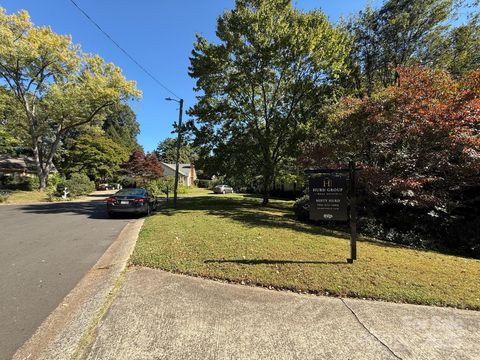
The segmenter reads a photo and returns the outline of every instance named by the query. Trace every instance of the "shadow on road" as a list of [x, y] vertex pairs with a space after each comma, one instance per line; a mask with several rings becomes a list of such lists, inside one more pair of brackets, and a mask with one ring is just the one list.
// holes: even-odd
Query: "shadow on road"
[[[108, 213], [107, 213], [105, 201], [99, 200], [80, 202], [58, 203], [44, 204], [32, 204], [19, 206], [19, 209], [26, 213], [45, 214], [69, 214], [83, 215], [93, 219], [109, 219]], [[126, 216], [118, 216], [111, 220], [134, 218], [139, 218], [136, 215], [126, 214]]]

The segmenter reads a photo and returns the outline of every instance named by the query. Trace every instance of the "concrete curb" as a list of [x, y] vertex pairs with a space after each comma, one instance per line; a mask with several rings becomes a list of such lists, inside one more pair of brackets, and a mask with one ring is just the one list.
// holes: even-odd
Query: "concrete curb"
[[17, 350], [13, 357], [14, 360], [51, 359], [71, 359], [76, 352], [80, 342], [104, 307], [116, 285], [119, 278], [126, 267], [129, 258], [133, 250], [144, 219], [130, 221], [122, 230], [117, 238], [110, 246], [90, 271], [89, 270], [77, 285], [62, 301], [59, 305], [40, 326], [32, 337], [21, 347]]

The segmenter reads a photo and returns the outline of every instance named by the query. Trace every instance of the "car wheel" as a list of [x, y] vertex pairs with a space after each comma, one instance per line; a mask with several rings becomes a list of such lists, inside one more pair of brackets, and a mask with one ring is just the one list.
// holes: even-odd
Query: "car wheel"
[[145, 214], [146, 216], [150, 216], [151, 214], [151, 207], [149, 203], [147, 206], [147, 209]]
[[108, 213], [108, 217], [111, 218], [115, 218], [116, 216], [117, 215], [113, 212], [109, 211]]
[[224, 190], [223, 189], [222, 194], [226, 194], [226, 191]]

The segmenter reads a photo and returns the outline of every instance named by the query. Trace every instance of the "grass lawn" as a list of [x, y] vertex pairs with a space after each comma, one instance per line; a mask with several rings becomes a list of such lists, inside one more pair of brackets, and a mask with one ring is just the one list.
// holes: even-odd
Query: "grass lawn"
[[167, 208], [146, 220], [131, 260], [131, 264], [156, 268], [193, 275], [263, 286], [322, 294], [380, 299], [390, 301], [447, 306], [480, 310], [480, 261], [476, 260], [368, 241], [358, 241], [358, 260], [352, 265], [345, 264], [349, 253], [349, 238], [341, 234], [333, 235], [320, 227], [295, 221], [291, 209], [292, 201], [273, 201], [270, 207], [259, 207], [260, 200], [235, 194], [226, 196], [220, 195], [207, 195], [181, 199], [178, 211]]
[[208, 189], [202, 188], [197, 188], [193, 187], [187, 189], [186, 193], [181, 194], [181, 193], [178, 194], [179, 198], [185, 197], [200, 196], [211, 195], [213, 196], [214, 195], [213, 191]]
[[6, 202], [4, 203], [25, 203], [42, 202], [46, 202], [48, 201], [48, 197], [46, 193], [45, 192], [33, 191], [13, 191], [12, 190], [11, 195], [9, 195]]

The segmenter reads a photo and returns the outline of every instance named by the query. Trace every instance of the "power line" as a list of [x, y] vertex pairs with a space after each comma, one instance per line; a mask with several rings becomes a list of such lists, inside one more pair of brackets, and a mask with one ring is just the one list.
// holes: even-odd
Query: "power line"
[[115, 46], [119, 49], [131, 60], [144, 72], [165, 90], [174, 96], [178, 99], [181, 98], [173, 92], [153, 75], [122, 47], [105, 31], [100, 27], [100, 25], [91, 18], [74, 0], [69, 0], [84, 16], [104, 34]]

